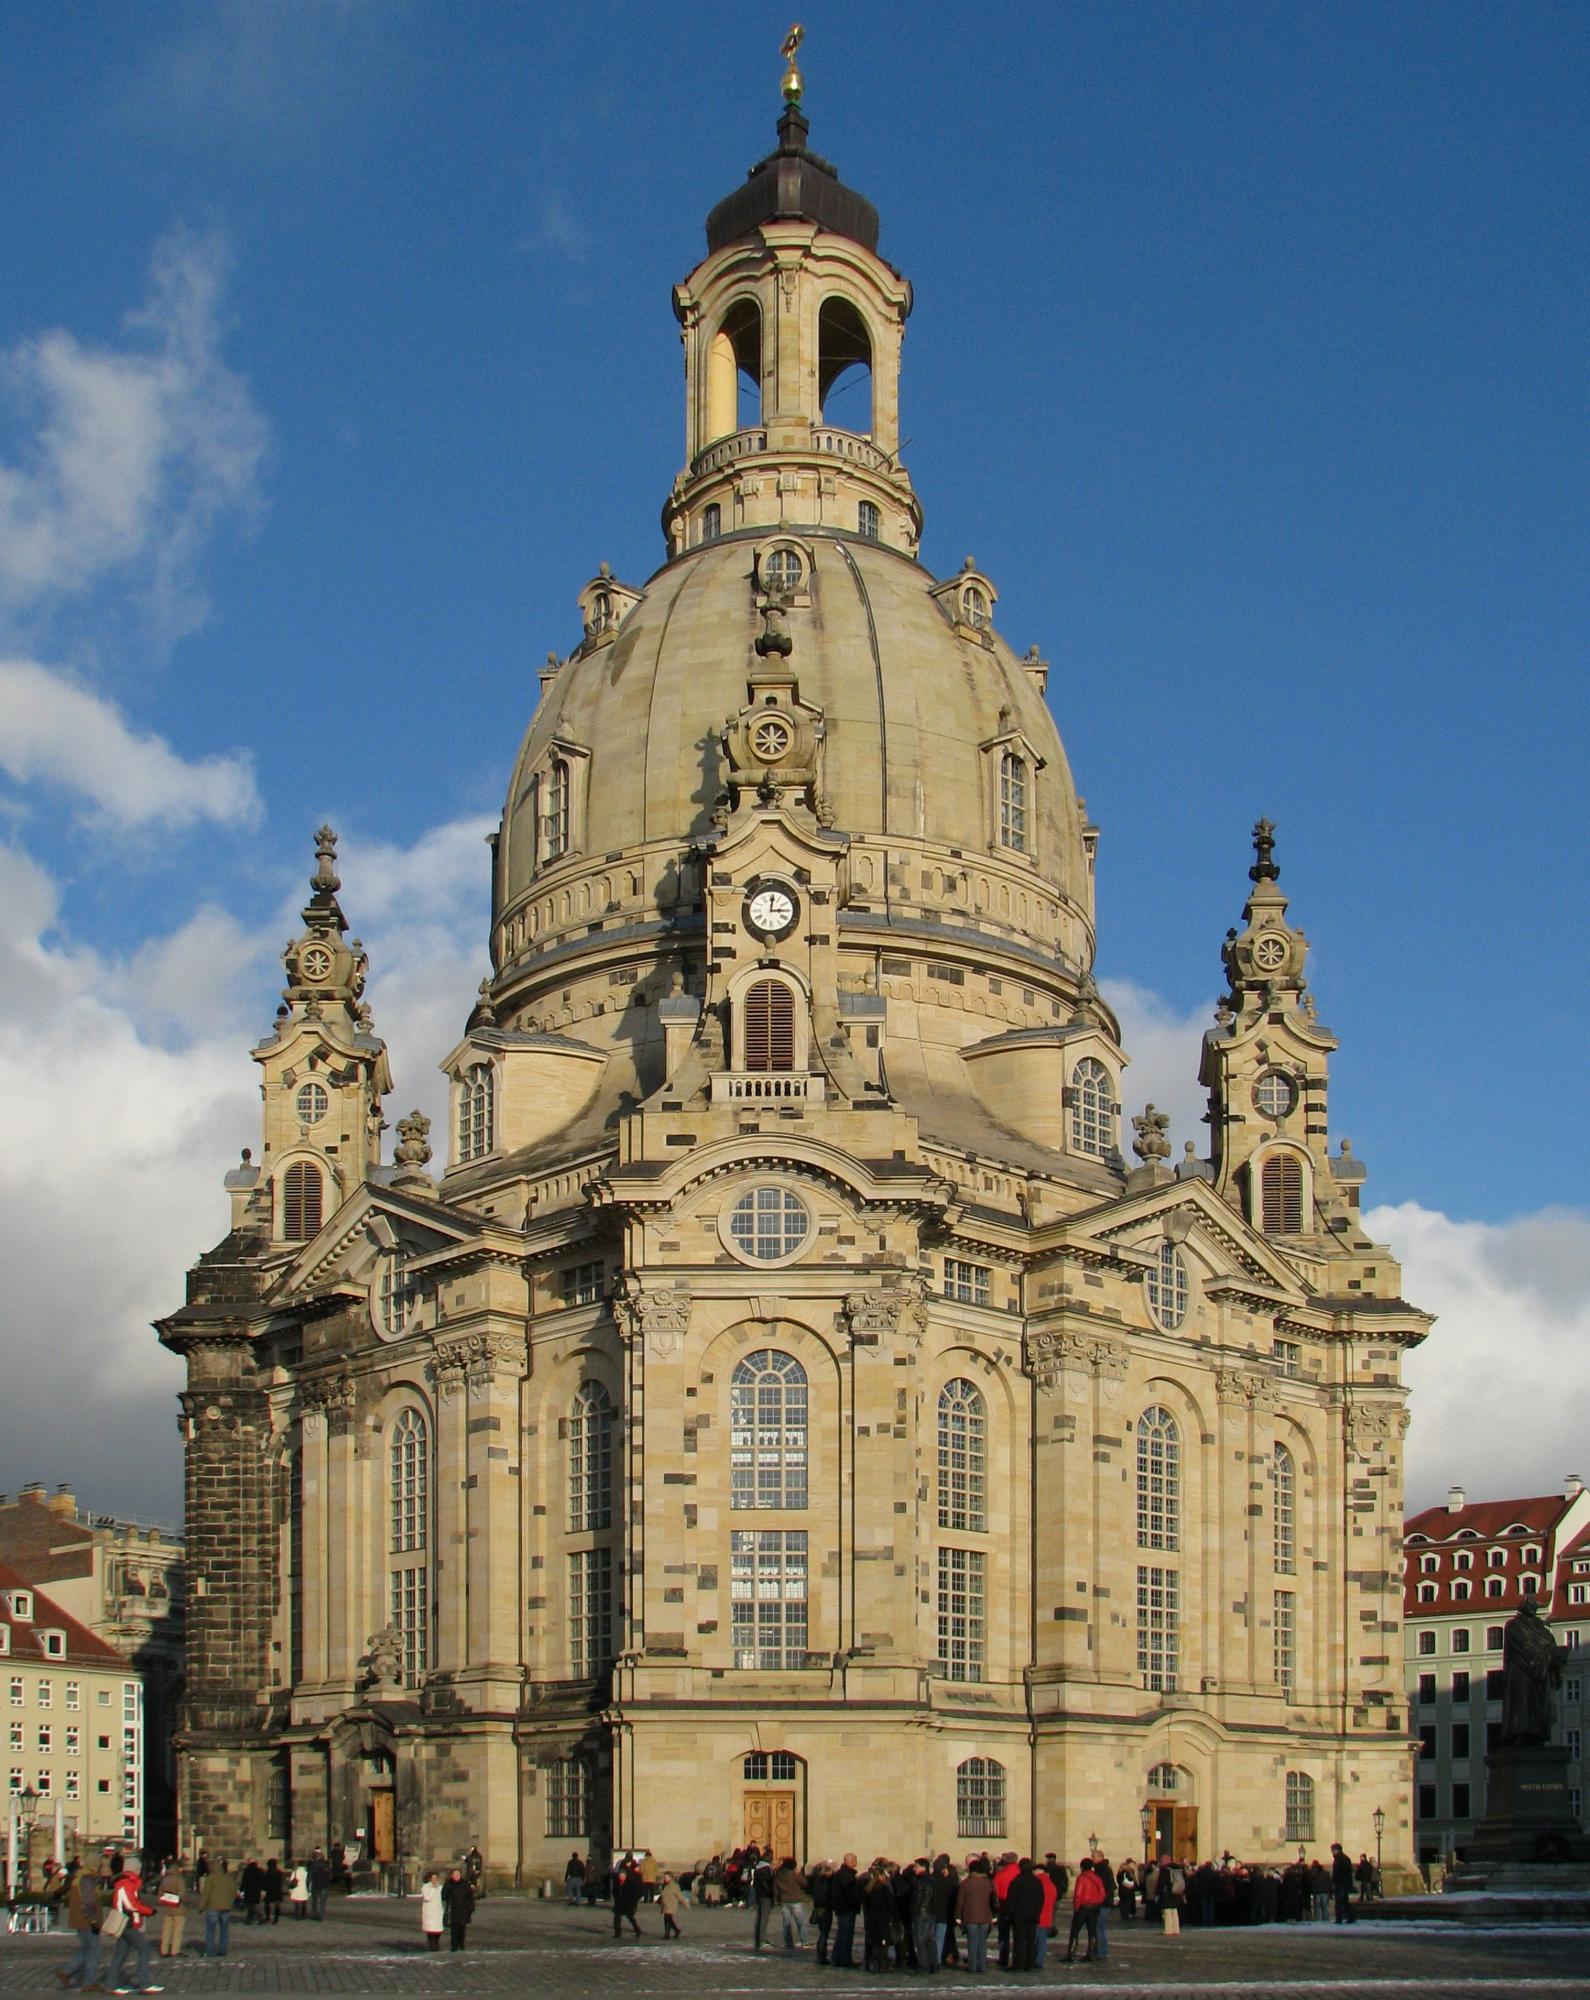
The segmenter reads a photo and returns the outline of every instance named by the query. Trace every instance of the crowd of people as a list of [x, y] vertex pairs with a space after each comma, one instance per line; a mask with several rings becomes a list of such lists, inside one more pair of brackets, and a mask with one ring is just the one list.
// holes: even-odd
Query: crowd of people
[[1051, 1852], [1040, 1863], [1012, 1852], [970, 1855], [959, 1868], [946, 1853], [899, 1864], [880, 1857], [864, 1868], [854, 1854], [806, 1867], [750, 1845], [675, 1874], [658, 1868], [648, 1849], [624, 1852], [608, 1870], [576, 1851], [565, 1866], [565, 1891], [571, 1904], [611, 1898], [614, 1937], [643, 1934], [636, 1912], [654, 1897], [662, 1914], [664, 1939], [679, 1937], [681, 1907], [741, 1905], [754, 1912], [753, 1949], [805, 1950], [811, 1935], [819, 1964], [855, 1967], [879, 1974], [891, 1967], [929, 1973], [959, 1965], [970, 1973], [986, 1973], [991, 1934], [999, 1968], [1015, 1972], [1042, 1968], [1063, 1931], [1066, 1960], [1107, 1961], [1111, 1918], [1154, 1921], [1168, 1934], [1179, 1934], [1184, 1921], [1204, 1927], [1289, 1921], [1354, 1921], [1354, 1905], [1379, 1893], [1374, 1865], [1362, 1854], [1356, 1866], [1337, 1842], [1328, 1863], [1302, 1856], [1287, 1866], [1246, 1864], [1229, 1855], [1202, 1864], [1165, 1854], [1141, 1867], [1091, 1852], [1072, 1871]]

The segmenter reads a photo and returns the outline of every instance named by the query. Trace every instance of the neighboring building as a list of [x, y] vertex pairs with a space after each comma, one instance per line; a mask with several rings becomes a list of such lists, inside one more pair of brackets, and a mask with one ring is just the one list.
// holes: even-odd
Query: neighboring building
[[[183, 1407], [193, 1591], [181, 1778], [184, 1837], [232, 1852], [358, 1836], [378, 1858], [447, 1856], [478, 1840], [495, 1881], [538, 1880], [575, 1844], [644, 1843], [675, 1863], [754, 1837], [796, 1854], [957, 1850], [967, 1841], [1137, 1852], [1141, 1806], [1179, 1851], [1279, 1857], [1335, 1839], [1368, 1850], [1383, 1806], [1387, 1869], [1410, 1866], [1409, 1743], [1401, 1673], [1402, 1354], [1429, 1326], [1360, 1222], [1361, 1162], [1328, 1150], [1330, 1053], [1262, 821], [1241, 921], [1221, 947], [1227, 985], [1202, 1051], [1211, 1150], [1171, 1167], [1165, 1118], [1148, 1108], [1121, 1157], [1124, 1048], [1094, 979], [1096, 841], [1045, 698], [1046, 664], [999, 634], [994, 583], [972, 563], [941, 582], [917, 561], [921, 509], [899, 455], [898, 366], [911, 286], [876, 253], [877, 213], [812, 153], [792, 102], [775, 151], [710, 214], [705, 258], [673, 296], [684, 337], [688, 461], [665, 500], [666, 561], [639, 589], [600, 569], [580, 595], [581, 643], [547, 667], [492, 851], [491, 975], [452, 1053], [448, 1154], [437, 1183], [424, 1119], [400, 1119], [394, 1164], [380, 1164], [387, 1071], [326, 828], [262, 1070], [263, 1148], [228, 1176], [233, 1223], [159, 1330], [189, 1368]], [[861, 381], [840, 429], [824, 403], [841, 376]]]
[[[1561, 1644], [1576, 1654], [1590, 1634], [1590, 1492], [1572, 1475], [1558, 1495], [1469, 1503], [1462, 1487], [1453, 1486], [1446, 1503], [1409, 1517], [1404, 1536], [1404, 1620], [1407, 1687], [1418, 1746], [1415, 1792], [1417, 1853], [1423, 1865], [1464, 1853], [1466, 1841], [1486, 1807], [1486, 1753], [1500, 1733], [1503, 1627], [1532, 1594]], [[1558, 1737], [1571, 1751], [1568, 1779], [1574, 1812], [1586, 1824], [1582, 1754], [1590, 1650], [1583, 1673], [1570, 1661], [1561, 1692]]]
[[7, 1791], [11, 1801], [31, 1790], [36, 1796], [36, 1825], [49, 1826], [59, 1800], [69, 1841], [84, 1846], [105, 1843], [143, 1844], [144, 1719], [142, 1686], [120, 1654], [52, 1598], [30, 1584], [11, 1566], [0, 1561], [0, 1674], [6, 1683]]
[[47, 1590], [58, 1605], [113, 1648], [143, 1684], [144, 1765], [140, 1775], [143, 1819], [139, 1839], [162, 1853], [175, 1851], [175, 1757], [172, 1741], [183, 1672], [185, 1637], [185, 1574], [182, 1536], [162, 1528], [80, 1511], [71, 1488], [61, 1485], [50, 1495], [43, 1484], [29, 1484], [12, 1497], [0, 1494], [0, 1556], [27, 1582]]

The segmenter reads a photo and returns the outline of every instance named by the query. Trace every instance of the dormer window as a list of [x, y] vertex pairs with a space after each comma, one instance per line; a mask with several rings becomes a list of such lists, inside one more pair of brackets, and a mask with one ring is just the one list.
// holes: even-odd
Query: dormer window
[[792, 594], [800, 588], [804, 575], [804, 566], [798, 553], [792, 548], [781, 546], [771, 550], [762, 558], [759, 568], [764, 591], [776, 595]]
[[65, 1632], [57, 1629], [45, 1629], [40, 1634], [44, 1654], [47, 1658], [65, 1659], [67, 1649]]
[[1109, 1071], [1096, 1058], [1087, 1057], [1078, 1062], [1072, 1076], [1071, 1095], [1071, 1145], [1076, 1153], [1106, 1159], [1115, 1149], [1115, 1111], [1112, 1080]]
[[961, 608], [964, 622], [974, 630], [981, 631], [988, 626], [990, 619], [990, 607], [988, 597], [978, 586], [970, 585], [962, 591]]
[[545, 811], [543, 817], [543, 849], [545, 858], [550, 861], [560, 858], [570, 850], [570, 776], [567, 761], [561, 758], [553, 758], [548, 771], [545, 788]]
[[858, 505], [858, 532], [862, 538], [876, 541], [881, 539], [881, 511], [875, 503], [863, 500]]
[[999, 838], [1002, 846], [1024, 853], [1028, 851], [1029, 773], [1025, 760], [1014, 751], [1007, 750], [1001, 754], [999, 782]]
[[460, 1082], [458, 1121], [458, 1160], [462, 1164], [484, 1157], [492, 1151], [494, 1143], [494, 1073], [490, 1063], [479, 1063], [466, 1070]]
[[8, 1594], [8, 1608], [11, 1617], [18, 1622], [31, 1623], [34, 1616], [34, 1603], [32, 1591], [18, 1590]]

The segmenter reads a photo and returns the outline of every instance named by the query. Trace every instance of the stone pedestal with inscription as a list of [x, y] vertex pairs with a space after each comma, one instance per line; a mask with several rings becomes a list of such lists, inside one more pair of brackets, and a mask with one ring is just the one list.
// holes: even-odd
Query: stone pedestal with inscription
[[1590, 1860], [1590, 1847], [1571, 1807], [1566, 1779], [1569, 1753], [1563, 1744], [1500, 1746], [1487, 1757], [1487, 1811], [1466, 1846], [1469, 1864], [1573, 1864]]

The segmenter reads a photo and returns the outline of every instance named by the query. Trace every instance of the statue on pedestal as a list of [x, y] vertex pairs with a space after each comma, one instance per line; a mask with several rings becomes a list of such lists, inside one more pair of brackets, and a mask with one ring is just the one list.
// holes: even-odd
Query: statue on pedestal
[[1507, 1746], [1535, 1746], [1549, 1743], [1556, 1714], [1554, 1695], [1561, 1682], [1565, 1653], [1539, 1615], [1537, 1600], [1530, 1594], [1504, 1629], [1501, 1743]]

